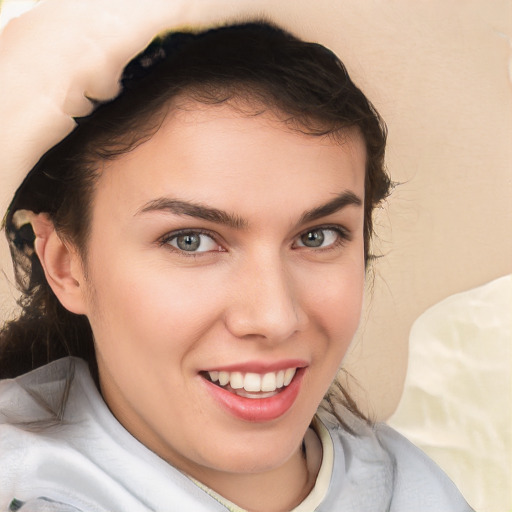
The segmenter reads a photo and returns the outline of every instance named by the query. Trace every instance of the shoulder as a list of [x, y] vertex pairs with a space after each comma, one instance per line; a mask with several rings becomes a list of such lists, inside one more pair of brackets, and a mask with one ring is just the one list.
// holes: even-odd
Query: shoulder
[[375, 434], [383, 448], [389, 453], [393, 460], [395, 469], [394, 474], [394, 490], [391, 510], [417, 510], [465, 512], [472, 510], [460, 493], [456, 486], [438, 465], [423, 452], [399, 433], [387, 425], [380, 423], [375, 426]]
[[400, 434], [385, 424], [379, 423], [371, 426], [354, 417], [348, 411], [344, 411], [343, 416], [353, 432], [350, 432], [332, 420], [322, 420], [329, 431], [334, 444], [334, 463], [329, 498], [333, 505], [342, 503], [346, 510], [368, 511], [387, 510], [391, 512], [471, 512], [471, 509], [451, 480], [432, 460]]
[[67, 399], [72, 390], [87, 372], [87, 366], [84, 361], [73, 358], [64, 358], [13, 379], [0, 380], [0, 467], [0, 510], [44, 511], [49, 510], [69, 511], [77, 509], [51, 500], [36, 498], [51, 490], [51, 484], [42, 483], [51, 481], [50, 473], [59, 471], [58, 465], [65, 465], [65, 459], [71, 451], [67, 447], [65, 442], [58, 442], [64, 431], [64, 421], [73, 423], [74, 419], [65, 414]]

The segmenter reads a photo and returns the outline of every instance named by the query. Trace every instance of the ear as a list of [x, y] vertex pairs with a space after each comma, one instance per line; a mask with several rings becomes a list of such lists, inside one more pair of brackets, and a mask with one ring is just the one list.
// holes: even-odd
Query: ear
[[30, 219], [35, 236], [34, 247], [43, 269], [48, 283], [63, 306], [70, 311], [77, 314], [86, 314], [87, 308], [85, 289], [85, 280], [81, 260], [75, 248], [61, 239], [57, 233], [52, 222], [47, 214], [31, 214]]

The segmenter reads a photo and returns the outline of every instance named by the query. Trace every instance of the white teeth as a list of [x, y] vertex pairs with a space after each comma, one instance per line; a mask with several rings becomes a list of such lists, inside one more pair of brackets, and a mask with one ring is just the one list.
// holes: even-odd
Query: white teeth
[[224, 371], [220, 371], [219, 374], [219, 383], [221, 386], [225, 386], [229, 382], [230, 378], [230, 376], [229, 372]]
[[238, 372], [232, 372], [231, 375], [230, 380], [230, 384], [233, 389], [240, 389], [244, 387], [244, 379], [242, 373]]
[[261, 391], [267, 392], [271, 391], [275, 391], [277, 387], [276, 384], [276, 374], [274, 373], [266, 373], [261, 380]]
[[296, 368], [290, 368], [285, 371], [284, 380], [284, 386], [288, 386], [293, 378], [295, 374], [296, 370]]
[[228, 383], [233, 390], [244, 390], [249, 393], [271, 393], [281, 388], [290, 384], [296, 372], [296, 368], [291, 368], [275, 372], [269, 372], [265, 374], [249, 373], [243, 374], [239, 372], [213, 371], [208, 372], [210, 378], [212, 382], [219, 382], [220, 386], [226, 386]]
[[261, 391], [261, 385], [262, 381], [261, 376], [255, 373], [247, 373], [244, 378], [243, 384], [243, 388], [247, 391], [252, 392], [257, 392]]
[[282, 388], [284, 384], [284, 379], [285, 371], [283, 370], [279, 370], [281, 371], [277, 372], [276, 379], [276, 388]]

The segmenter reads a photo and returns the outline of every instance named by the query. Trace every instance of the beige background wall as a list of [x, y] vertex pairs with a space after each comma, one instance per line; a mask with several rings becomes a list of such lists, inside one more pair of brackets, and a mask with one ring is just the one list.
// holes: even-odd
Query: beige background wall
[[[379, 241], [378, 250], [383, 256], [377, 263], [362, 327], [346, 365], [359, 381], [370, 408], [378, 417], [387, 417], [398, 403], [406, 367], [408, 333], [413, 320], [428, 307], [451, 294], [474, 287], [512, 271], [512, 115], [511, 72], [512, 1], [508, 0], [416, 0], [308, 0], [265, 0], [260, 3], [279, 22], [305, 38], [317, 40], [330, 47], [342, 58], [355, 80], [373, 101], [387, 122], [389, 129], [388, 166], [394, 180], [400, 183], [378, 220]], [[1, 279], [0, 304], [3, 319], [13, 310], [13, 294], [5, 279]], [[10, 265], [3, 244], [0, 259], [2, 270], [9, 272]], [[14, 5], [26, 3], [18, 0], [4, 0], [4, 14]]]

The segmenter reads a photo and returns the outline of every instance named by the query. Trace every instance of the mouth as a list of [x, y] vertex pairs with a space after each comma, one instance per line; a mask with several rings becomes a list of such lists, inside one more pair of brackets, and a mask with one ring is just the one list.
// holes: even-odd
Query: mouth
[[274, 371], [268, 371], [261, 373], [239, 371], [204, 371], [200, 374], [208, 392], [222, 409], [240, 419], [252, 422], [264, 422], [274, 420], [284, 415], [294, 404], [299, 394], [306, 367], [292, 366]]
[[285, 388], [289, 386], [296, 374], [297, 368], [293, 367], [273, 372], [269, 372], [262, 374], [249, 372], [245, 373], [236, 371], [232, 372], [224, 371], [214, 371], [202, 372], [203, 377], [215, 385], [229, 392], [245, 398], [254, 399], [270, 398], [281, 392]]

